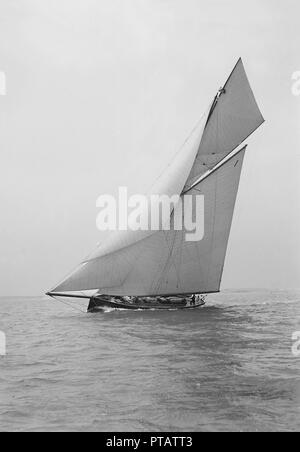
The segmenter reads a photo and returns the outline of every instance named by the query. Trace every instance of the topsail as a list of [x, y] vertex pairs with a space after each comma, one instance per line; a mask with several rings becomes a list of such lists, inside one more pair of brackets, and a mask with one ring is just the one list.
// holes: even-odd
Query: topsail
[[216, 97], [209, 115], [209, 119], [202, 137], [196, 159], [185, 185], [185, 190], [189, 189], [203, 174], [212, 169], [225, 157], [233, 151], [249, 137], [264, 121], [264, 119], [259, 109], [252, 90], [248, 80], [242, 60], [240, 59], [223, 88], [219, 92]]
[[[133, 231], [133, 230], [113, 232], [105, 243], [101, 246], [66, 279], [50, 292], [68, 294], [81, 291], [94, 290], [108, 295], [149, 296], [219, 292], [235, 204], [246, 147], [226, 159], [240, 144], [264, 122], [248, 81], [242, 61], [240, 59], [224, 87], [220, 90], [198, 126], [186, 142], [172, 163], [152, 188], [151, 193], [168, 196], [190, 194], [193, 198], [200, 193], [205, 196], [205, 228], [203, 241], [195, 242], [187, 242], [184, 238], [185, 230]], [[172, 213], [173, 223], [178, 205]]]

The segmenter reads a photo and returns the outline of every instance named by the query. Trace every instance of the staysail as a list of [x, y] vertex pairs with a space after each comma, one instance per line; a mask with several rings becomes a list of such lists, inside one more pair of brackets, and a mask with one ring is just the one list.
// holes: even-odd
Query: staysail
[[[224, 88], [218, 94], [202, 121], [187, 141], [173, 162], [151, 190], [152, 194], [162, 194], [170, 196], [188, 194], [194, 198], [201, 193], [205, 198], [205, 231], [204, 238], [198, 242], [185, 241], [186, 230], [156, 231], [117, 231], [68, 277], [50, 293], [72, 293], [80, 291], [95, 290], [111, 295], [129, 295], [140, 296], [195, 293], [207, 293], [219, 291], [230, 230], [244, 156], [245, 147], [231, 158], [219, 164], [254, 131], [264, 121], [256, 103], [241, 60], [240, 59]], [[172, 216], [176, 216], [176, 206]]]
[[[150, 199], [151, 195], [166, 196], [171, 197], [175, 195], [180, 196], [184, 189], [185, 183], [195, 161], [199, 147], [200, 142], [206, 125], [210, 109], [209, 108], [198, 123], [171, 163], [155, 182], [151, 189], [151, 193], [146, 197], [148, 201], [146, 211], [141, 214], [142, 216], [151, 217], [151, 204]], [[92, 254], [89, 257], [89, 261], [120, 250], [140, 241], [153, 234], [152, 230], [144, 231], [136, 231], [130, 227], [123, 231], [115, 231], [109, 235], [105, 243]]]

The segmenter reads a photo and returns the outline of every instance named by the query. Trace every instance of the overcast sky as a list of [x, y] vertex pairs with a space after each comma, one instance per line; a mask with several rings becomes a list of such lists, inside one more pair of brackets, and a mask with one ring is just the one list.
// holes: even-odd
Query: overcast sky
[[300, 98], [292, 95], [292, 73], [300, 71], [299, 0], [226, 0], [0, 0], [0, 71], [6, 72], [7, 96], [0, 96], [0, 194], [1, 206], [0, 241], [0, 295], [39, 295], [56, 284], [89, 253], [102, 238], [96, 228], [96, 200], [100, 194], [117, 192], [118, 186], [127, 185], [133, 190], [143, 193], [174, 155], [219, 88], [227, 78], [238, 58], [242, 56], [257, 99], [267, 122], [248, 142], [249, 147], [245, 162], [224, 275], [223, 288], [285, 288], [300, 287], [300, 210], [300, 168]]

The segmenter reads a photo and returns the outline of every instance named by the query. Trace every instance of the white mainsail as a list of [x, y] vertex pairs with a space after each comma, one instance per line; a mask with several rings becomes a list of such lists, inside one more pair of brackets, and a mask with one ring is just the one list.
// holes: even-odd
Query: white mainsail
[[[245, 148], [219, 166], [221, 161], [235, 149], [264, 121], [256, 103], [241, 60], [240, 59], [223, 89], [215, 98], [212, 106], [199, 124], [169, 167], [152, 188], [151, 194], [161, 194], [170, 196], [188, 194], [195, 197], [200, 191], [205, 197], [205, 232], [203, 240], [196, 242], [187, 242], [184, 237], [187, 231], [117, 231], [68, 277], [50, 293], [71, 293], [89, 290], [97, 290], [101, 293], [113, 295], [132, 295], [139, 296], [196, 293], [207, 293], [219, 291], [235, 203], [245, 151]], [[212, 169], [213, 170], [199, 181], [200, 176]]]
[[127, 247], [101, 257], [95, 258], [85, 263], [68, 279], [56, 288], [57, 292], [79, 291], [87, 289], [98, 289], [102, 293], [117, 295], [149, 296], [162, 295], [219, 292], [220, 285], [237, 192], [245, 152], [245, 148], [208, 176], [188, 193], [193, 196], [203, 194], [205, 198], [205, 232], [203, 240], [195, 243], [186, 241], [184, 236], [187, 231], [159, 231]]

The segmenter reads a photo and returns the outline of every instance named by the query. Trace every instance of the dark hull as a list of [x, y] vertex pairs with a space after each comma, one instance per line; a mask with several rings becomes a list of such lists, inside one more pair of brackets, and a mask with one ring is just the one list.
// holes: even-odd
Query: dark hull
[[93, 312], [102, 311], [108, 309], [136, 310], [173, 310], [186, 310], [199, 308], [205, 305], [205, 302], [200, 302], [196, 304], [192, 305], [175, 303], [150, 303], [130, 303], [105, 299], [105, 298], [98, 297], [90, 300], [90, 303], [88, 308], [88, 312]]

